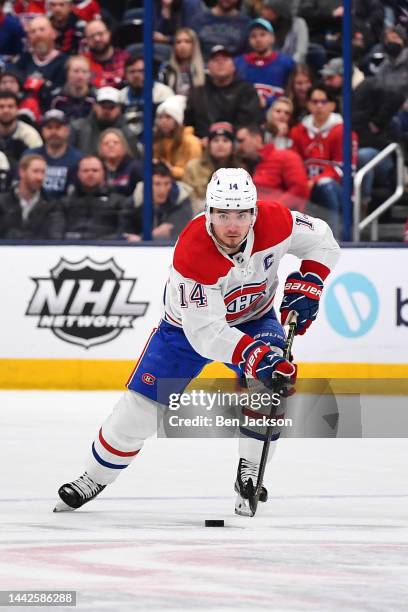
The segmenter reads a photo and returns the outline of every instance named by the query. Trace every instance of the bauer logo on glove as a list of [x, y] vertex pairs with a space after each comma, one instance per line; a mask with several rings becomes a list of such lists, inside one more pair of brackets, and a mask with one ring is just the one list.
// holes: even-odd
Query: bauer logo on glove
[[317, 274], [309, 273], [294, 272], [288, 276], [284, 288], [284, 295], [280, 309], [281, 315], [281, 321], [284, 325], [290, 311], [295, 310], [298, 314], [296, 332], [297, 335], [303, 335], [317, 316], [319, 306], [319, 302], [323, 289], [323, 282]]
[[294, 365], [270, 349], [269, 346], [260, 341], [256, 341], [244, 350], [243, 357], [244, 371], [245, 375], [255, 378], [263, 382], [266, 387], [271, 389], [278, 374], [290, 380], [296, 373], [296, 369]]

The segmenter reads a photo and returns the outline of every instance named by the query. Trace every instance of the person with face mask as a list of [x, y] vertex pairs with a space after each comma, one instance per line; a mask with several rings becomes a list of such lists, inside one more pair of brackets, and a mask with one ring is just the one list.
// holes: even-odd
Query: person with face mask
[[407, 32], [399, 25], [385, 29], [383, 46], [386, 54], [385, 59], [378, 70], [376, 77], [379, 84], [385, 89], [391, 91], [401, 91], [408, 98], [408, 61]]

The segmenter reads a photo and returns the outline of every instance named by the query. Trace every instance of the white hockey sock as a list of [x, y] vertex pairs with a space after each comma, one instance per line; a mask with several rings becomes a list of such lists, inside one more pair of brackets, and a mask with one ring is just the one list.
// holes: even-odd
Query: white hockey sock
[[[244, 458], [252, 462], [259, 464], [261, 457], [263, 445], [263, 441], [258, 440], [253, 438], [240, 436], [239, 441], [239, 454], [240, 458]], [[278, 439], [270, 443], [268, 458], [267, 463], [269, 463], [276, 449]]]
[[121, 397], [115, 406], [111, 414], [102, 425], [92, 445], [92, 451], [89, 456], [86, 465], [86, 472], [95, 482], [105, 485], [113, 482], [121, 472], [125, 468], [130, 464], [140, 451], [146, 438], [150, 437], [156, 432], [164, 411], [164, 407], [140, 394], [127, 390]]

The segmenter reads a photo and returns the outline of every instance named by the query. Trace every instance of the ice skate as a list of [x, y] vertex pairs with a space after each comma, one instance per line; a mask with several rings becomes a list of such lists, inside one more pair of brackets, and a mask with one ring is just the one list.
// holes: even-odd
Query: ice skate
[[93, 499], [104, 489], [106, 485], [101, 485], [93, 481], [86, 472], [82, 476], [70, 483], [66, 483], [59, 488], [58, 493], [60, 500], [55, 504], [54, 512], [66, 512], [75, 510]]
[[[238, 493], [235, 504], [235, 513], [244, 516], [252, 516], [253, 513], [249, 505], [249, 498], [254, 495], [259, 469], [259, 464], [248, 461], [246, 459], [241, 458], [239, 462], [235, 484], [235, 491]], [[259, 501], [266, 502], [268, 497], [267, 489], [262, 485]]]

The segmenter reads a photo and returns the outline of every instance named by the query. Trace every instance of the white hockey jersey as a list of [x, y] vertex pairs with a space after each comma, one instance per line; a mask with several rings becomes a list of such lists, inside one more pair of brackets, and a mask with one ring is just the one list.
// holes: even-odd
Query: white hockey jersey
[[312, 272], [324, 280], [338, 260], [340, 250], [328, 225], [322, 220], [291, 211], [276, 203], [258, 202], [258, 214], [254, 227], [250, 229], [243, 251], [231, 256], [227, 255], [216, 243], [207, 231], [205, 215], [201, 215], [192, 220], [182, 233], [176, 245], [164, 300], [164, 319], [171, 324], [182, 328], [191, 345], [200, 355], [215, 361], [237, 364], [241, 361], [243, 351], [254, 339], [238, 330], [235, 326], [246, 321], [257, 319], [264, 315], [272, 306], [278, 282], [277, 273], [280, 261], [287, 252], [303, 259], [300, 268], [301, 273]]

